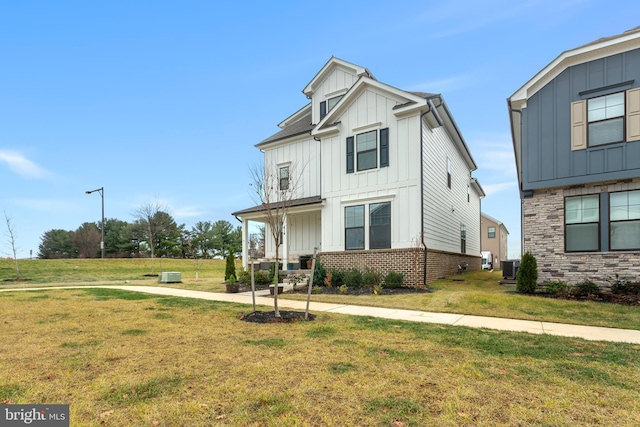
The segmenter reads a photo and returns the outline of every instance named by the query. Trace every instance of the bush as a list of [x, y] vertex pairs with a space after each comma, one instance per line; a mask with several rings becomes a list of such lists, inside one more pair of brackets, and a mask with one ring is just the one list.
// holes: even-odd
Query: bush
[[354, 268], [355, 269], [347, 270], [344, 274], [344, 284], [350, 287], [359, 288], [363, 287], [363, 275], [359, 270]]
[[238, 275], [237, 278], [237, 282], [243, 284], [250, 284], [251, 282], [251, 275], [250, 270], [246, 270], [242, 269]]
[[339, 287], [339, 292], [342, 294], [347, 294], [348, 292], [348, 286], [345, 284], [344, 284]]
[[312, 283], [316, 286], [320, 286], [324, 285], [324, 280], [327, 274], [327, 272], [325, 268], [321, 262], [317, 260], [316, 259], [314, 275]]
[[636, 282], [632, 282], [627, 279], [620, 279], [617, 273], [615, 279], [610, 281], [611, 285], [611, 292], [615, 294], [630, 295], [636, 295], [640, 294], [640, 283]]
[[272, 261], [269, 265], [269, 274], [268, 272], [269, 283], [273, 283], [275, 275], [275, 263], [273, 262]]
[[392, 289], [397, 288], [401, 288], [403, 283], [404, 275], [400, 273], [393, 271], [391, 271], [385, 276], [384, 281], [384, 287]]
[[226, 259], [225, 276], [224, 278], [226, 282], [233, 275], [234, 276], [236, 276], [235, 259], [233, 255], [233, 251], [231, 247], [227, 249], [229, 250], [229, 254], [228, 254]]
[[362, 276], [363, 278], [363, 282], [364, 286], [370, 287], [374, 288], [382, 283], [383, 279], [382, 274], [378, 272], [374, 271], [367, 267]]
[[556, 296], [566, 296], [569, 290], [569, 287], [567, 283], [563, 281], [553, 281], [551, 282], [546, 282], [544, 285], [544, 291], [549, 294]]
[[381, 284], [377, 284], [373, 286], [373, 294], [376, 295], [381, 295], [383, 291], [383, 287]]
[[343, 269], [331, 269], [329, 273], [331, 274], [331, 285], [334, 287], [340, 287], [341, 285], [345, 283], [344, 278], [345, 274], [345, 270]]
[[534, 293], [536, 289], [538, 276], [536, 259], [530, 252], [526, 252], [523, 256], [517, 272], [516, 281], [516, 288], [519, 292], [526, 293]]
[[576, 284], [573, 290], [573, 295], [580, 297], [585, 297], [591, 295], [601, 295], [601, 290], [599, 286], [590, 280], [586, 280], [577, 284]]
[[272, 280], [271, 280], [268, 275], [269, 274], [264, 271], [254, 271], [254, 276], [255, 284], [258, 285], [263, 285], [270, 284]]

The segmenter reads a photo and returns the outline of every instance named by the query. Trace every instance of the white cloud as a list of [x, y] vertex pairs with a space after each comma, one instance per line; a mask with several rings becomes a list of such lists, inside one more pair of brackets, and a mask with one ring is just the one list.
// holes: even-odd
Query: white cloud
[[6, 150], [0, 150], [0, 162], [6, 163], [11, 171], [28, 178], [40, 179], [49, 177], [51, 174], [41, 167], [18, 152]]

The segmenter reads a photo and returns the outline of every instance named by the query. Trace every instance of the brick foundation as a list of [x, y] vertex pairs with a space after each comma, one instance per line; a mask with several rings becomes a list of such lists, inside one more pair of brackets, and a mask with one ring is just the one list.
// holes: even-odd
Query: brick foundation
[[558, 188], [534, 191], [533, 197], [524, 199], [524, 252], [530, 251], [536, 258], [538, 269], [538, 283], [562, 280], [572, 285], [585, 280], [590, 280], [605, 288], [617, 273], [621, 277], [636, 281], [640, 280], [640, 251], [565, 253], [564, 242], [564, 198], [570, 196], [629, 190], [640, 188], [640, 179], [625, 183], [603, 183], [577, 187]]
[[[364, 272], [367, 267], [384, 275], [391, 271], [404, 274], [404, 286], [424, 286], [424, 248], [408, 248], [406, 249], [386, 249], [357, 251], [323, 252], [317, 255], [325, 268], [329, 269], [334, 268], [355, 268]], [[482, 258], [440, 251], [427, 250], [427, 284], [439, 279], [457, 273], [459, 263], [463, 261], [468, 263], [467, 271], [480, 270]]]

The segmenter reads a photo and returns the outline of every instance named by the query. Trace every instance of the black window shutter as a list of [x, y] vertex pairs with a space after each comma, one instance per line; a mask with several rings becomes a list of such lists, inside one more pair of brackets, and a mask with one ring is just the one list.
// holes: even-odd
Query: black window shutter
[[385, 167], [389, 166], [389, 128], [380, 129], [380, 167]]
[[355, 137], [351, 136], [346, 138], [346, 159], [347, 163], [346, 172], [349, 173], [353, 173], [354, 171], [354, 138]]
[[322, 119], [326, 114], [327, 113], [326, 108], [326, 101], [322, 101], [320, 104], [320, 118]]

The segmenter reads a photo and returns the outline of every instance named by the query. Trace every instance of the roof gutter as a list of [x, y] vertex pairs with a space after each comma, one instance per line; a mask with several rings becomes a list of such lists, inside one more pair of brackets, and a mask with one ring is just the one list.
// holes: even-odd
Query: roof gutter
[[425, 233], [424, 206], [425, 202], [424, 189], [424, 170], [423, 166], [424, 162], [424, 158], [423, 117], [432, 111], [439, 124], [442, 124], [441, 119], [437, 113], [430, 98], [427, 98], [427, 105], [428, 109], [423, 113], [420, 114], [420, 165], [421, 177], [420, 181], [421, 219], [421, 230], [420, 234], [421, 242], [424, 248], [423, 263], [423, 284], [427, 286], [427, 262], [428, 250], [425, 238]]
[[[518, 151], [516, 147], [516, 134], [513, 121], [514, 113], [518, 114], [520, 118], [520, 130], [522, 133], [522, 110], [517, 110], [512, 107], [511, 99], [509, 97], [507, 101], [509, 113], [510, 125], [511, 133], [516, 164], [516, 170], [521, 203], [520, 207], [521, 225], [521, 257], [524, 252], [524, 202], [522, 186], [521, 171], [521, 165], [518, 158]], [[520, 137], [520, 153], [522, 150], [522, 145], [521, 134]]]

